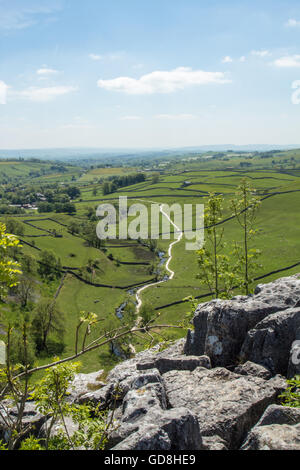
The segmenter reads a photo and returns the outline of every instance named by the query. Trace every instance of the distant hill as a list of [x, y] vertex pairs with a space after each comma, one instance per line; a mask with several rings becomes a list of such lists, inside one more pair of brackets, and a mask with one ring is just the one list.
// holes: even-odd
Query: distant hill
[[257, 151], [286, 150], [300, 148], [300, 144], [296, 145], [282, 145], [256, 144], [243, 145], [225, 144], [223, 145], [212, 145], [172, 148], [155, 148], [151, 149], [137, 148], [119, 148], [60, 148], [38, 149], [20, 149], [12, 150], [0, 149], [0, 158], [35, 158], [49, 160], [70, 160], [97, 159], [106, 158], [110, 156], [115, 157], [125, 156], [128, 157], [137, 157], [150, 158], [159, 156], [174, 155], [181, 153], [199, 153], [211, 151], [214, 152], [219, 152], [231, 150], [236, 151]]

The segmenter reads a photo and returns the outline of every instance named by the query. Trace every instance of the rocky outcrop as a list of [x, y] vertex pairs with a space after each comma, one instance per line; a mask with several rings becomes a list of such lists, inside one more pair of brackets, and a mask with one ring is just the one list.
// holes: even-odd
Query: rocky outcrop
[[189, 409], [197, 416], [202, 436], [216, 436], [226, 443], [227, 448], [238, 449], [248, 430], [254, 426], [268, 405], [275, 402], [277, 397], [283, 390], [286, 382], [280, 377], [266, 381], [260, 378], [251, 376], [242, 376], [231, 372], [224, 368], [208, 369], [198, 368], [192, 372], [172, 371], [163, 375], [166, 386], [167, 396], [171, 407], [183, 406]]
[[265, 318], [274, 313], [283, 311], [287, 309], [296, 307], [300, 299], [300, 277], [297, 275], [287, 278], [283, 278], [266, 285], [258, 285], [253, 296], [238, 296], [230, 300], [215, 300], [198, 306], [193, 320], [194, 326], [194, 333], [188, 335], [187, 342], [185, 346], [185, 353], [195, 355], [209, 355], [213, 367], [220, 366], [230, 366], [236, 364], [237, 358], [244, 342], [248, 331], [252, 329]]
[[300, 409], [273, 405], [268, 407], [261, 419], [251, 431], [241, 448], [243, 450], [300, 450]]
[[185, 356], [181, 358], [188, 364], [193, 364], [184, 370], [178, 356], [172, 355], [172, 348], [177, 347], [178, 343], [170, 349], [170, 355], [174, 362], [169, 359], [174, 369], [162, 372], [152, 366], [168, 356], [168, 349], [161, 353], [156, 348], [139, 354], [134, 358], [122, 363], [112, 370], [108, 377], [109, 383], [102, 389], [90, 392], [80, 397], [80, 401], [91, 401], [95, 404], [110, 406], [111, 401], [107, 400], [108, 392], [112, 397], [115, 389], [122, 394], [114, 416], [116, 429], [111, 435], [110, 448], [121, 450], [138, 449], [237, 449], [268, 406], [276, 401], [279, 394], [284, 390], [286, 382], [282, 377], [278, 376], [269, 380], [249, 374], [245, 375], [234, 373], [224, 368], [211, 369], [209, 362], [201, 358], [208, 367], [199, 366], [194, 368], [194, 357]]
[[115, 444], [114, 449], [123, 450], [136, 449], [140, 450], [153, 449], [170, 450], [176, 448], [180, 450], [187, 450], [191, 448], [201, 449], [202, 443], [198, 422], [196, 417], [186, 408], [179, 408], [167, 410], [168, 404], [164, 380], [157, 370], [153, 369], [148, 371], [142, 371], [132, 382], [129, 390], [124, 398], [122, 405], [120, 418], [117, 422], [117, 428], [111, 437], [111, 445]]
[[295, 333], [300, 326], [300, 307], [289, 309], [275, 313], [270, 315], [260, 322], [252, 329], [248, 332], [240, 353], [241, 360], [249, 360], [256, 363], [261, 364], [268, 368], [274, 374], [279, 373], [286, 376], [288, 370], [291, 346], [295, 338]]
[[143, 421], [143, 426], [140, 427], [112, 449], [113, 450], [200, 450], [203, 448], [201, 435], [199, 429], [197, 418], [191, 414], [190, 410], [183, 408], [177, 408], [161, 413], [157, 410], [152, 410], [148, 413]]

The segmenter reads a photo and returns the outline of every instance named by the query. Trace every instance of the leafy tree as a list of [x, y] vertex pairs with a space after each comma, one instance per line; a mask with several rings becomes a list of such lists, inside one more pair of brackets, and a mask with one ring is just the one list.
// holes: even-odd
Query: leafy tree
[[10, 259], [7, 254], [10, 247], [18, 247], [19, 242], [14, 236], [7, 233], [6, 231], [6, 227], [4, 224], [0, 224], [0, 300], [6, 293], [8, 288], [16, 286], [17, 282], [17, 278], [20, 273], [21, 275], [20, 267], [19, 263]]
[[73, 221], [69, 224], [68, 229], [72, 235], [77, 234], [81, 233], [80, 232], [80, 226], [77, 222]]
[[152, 321], [153, 317], [153, 313], [154, 313], [152, 305], [148, 302], [143, 302], [143, 303], [139, 311], [139, 315], [141, 319], [141, 325], [144, 326], [148, 324]]
[[102, 187], [102, 191], [103, 195], [106, 195], [110, 193], [110, 184], [108, 182], [104, 182], [103, 186]]
[[90, 223], [84, 225], [82, 229], [82, 234], [88, 245], [96, 248], [99, 249], [104, 245], [104, 241], [99, 238], [98, 237], [96, 231], [96, 226], [94, 223], [90, 222]]
[[21, 262], [22, 270], [22, 271], [27, 273], [29, 274], [33, 274], [36, 272], [37, 268], [37, 264], [36, 259], [32, 256], [28, 254], [22, 254]]
[[53, 203], [47, 202], [39, 202], [37, 208], [38, 206], [38, 212], [40, 213], [44, 213], [53, 212], [55, 207]]
[[15, 219], [5, 219], [6, 231], [17, 236], [21, 236], [24, 235], [24, 226], [22, 223]]
[[157, 184], [159, 181], [159, 174], [153, 174], [151, 181], [152, 184]]
[[34, 292], [35, 283], [34, 280], [28, 277], [22, 276], [20, 279], [17, 289], [17, 295], [20, 301], [22, 309], [23, 308], [25, 308], [30, 300], [32, 300]]
[[234, 215], [239, 224], [242, 229], [242, 241], [239, 243], [235, 242], [234, 252], [237, 262], [238, 273], [240, 278], [240, 284], [247, 296], [250, 292], [250, 286], [253, 281], [253, 275], [258, 267], [257, 260], [261, 253], [258, 249], [250, 248], [250, 242], [257, 233], [254, 227], [258, 210], [260, 205], [260, 200], [255, 194], [255, 190], [250, 185], [247, 179], [243, 179], [238, 187], [235, 199], [231, 200], [231, 207]]
[[67, 188], [66, 192], [69, 196], [71, 199], [75, 199], [79, 197], [80, 197], [81, 194], [80, 189], [74, 186]]
[[50, 299], [43, 299], [37, 304], [32, 324], [32, 332], [36, 342], [37, 350], [39, 353], [43, 351], [49, 352], [49, 344], [50, 334], [56, 338], [56, 342], [52, 341], [51, 346], [58, 346], [59, 349], [63, 349], [64, 323], [64, 318], [62, 312], [58, 308], [55, 301], [49, 298]]
[[35, 345], [31, 335], [28, 334], [27, 340], [26, 351], [24, 348], [24, 336], [23, 331], [25, 322], [22, 318], [20, 322], [15, 322], [14, 326], [11, 330], [10, 347], [10, 355], [9, 359], [12, 364], [20, 364], [24, 366], [26, 365], [32, 367], [36, 358], [35, 353]]
[[221, 195], [211, 194], [209, 198], [204, 216], [204, 224], [206, 229], [205, 236], [205, 244], [203, 248], [197, 251], [198, 263], [201, 272], [196, 276], [200, 279], [200, 283], [206, 285], [216, 298], [222, 297], [227, 298], [231, 295], [234, 284], [237, 279], [235, 273], [236, 270], [230, 261], [230, 257], [223, 253], [225, 247], [224, 238], [224, 228], [220, 223], [223, 218], [223, 204], [224, 200]]
[[61, 272], [61, 264], [59, 259], [57, 259], [53, 252], [49, 250], [43, 250], [40, 255], [40, 259], [38, 271], [41, 276], [49, 279], [52, 280], [60, 276]]

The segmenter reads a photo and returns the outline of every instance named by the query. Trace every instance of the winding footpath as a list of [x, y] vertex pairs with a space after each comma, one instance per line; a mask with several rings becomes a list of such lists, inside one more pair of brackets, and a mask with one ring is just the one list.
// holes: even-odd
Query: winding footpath
[[[170, 217], [163, 209], [164, 204], [160, 204], [160, 211], [169, 221], [176, 230], [177, 236], [176, 240], [170, 243], [168, 250], [168, 259], [165, 267], [169, 274], [168, 281], [174, 278], [175, 272], [170, 269], [169, 265], [172, 259], [172, 249], [174, 245], [180, 242], [183, 236], [183, 231], [172, 221]], [[147, 289], [156, 285], [166, 282], [166, 280], [162, 280], [144, 286], [137, 290], [136, 295], [136, 303], [137, 301], [136, 309], [136, 313], [138, 314], [142, 305], [141, 293]], [[156, 204], [155, 202], [150, 201], [151, 203]]]

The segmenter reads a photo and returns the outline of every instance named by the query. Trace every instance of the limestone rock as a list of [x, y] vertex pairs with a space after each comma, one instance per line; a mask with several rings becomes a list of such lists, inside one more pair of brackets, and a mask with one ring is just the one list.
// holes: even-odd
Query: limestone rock
[[71, 417], [67, 416], [65, 417], [64, 418], [64, 425], [63, 423], [61, 419], [60, 419], [55, 423], [51, 429], [52, 430], [49, 429], [51, 422], [51, 418], [44, 423], [40, 430], [38, 437], [41, 439], [45, 439], [49, 432], [49, 437], [52, 438], [56, 436], [61, 433], [65, 435], [66, 435], [65, 426], [64, 428], [65, 425], [69, 436], [72, 437], [74, 434], [78, 429], [78, 424], [74, 423], [74, 422]]
[[300, 450], [300, 409], [275, 405], [271, 405], [265, 412], [261, 419], [248, 435], [246, 440], [240, 449], [244, 450]]
[[101, 377], [103, 373], [103, 369], [99, 371], [87, 374], [82, 373], [76, 374], [74, 379], [68, 390], [68, 400], [72, 402], [78, 402], [79, 398], [83, 395], [92, 391], [97, 390], [101, 388], [105, 385], [103, 381], [101, 381]]
[[269, 315], [296, 306], [300, 298], [300, 279], [298, 275], [280, 279], [266, 285], [261, 284], [257, 287], [253, 296], [237, 296], [230, 300], [223, 301], [218, 299], [198, 306], [193, 320], [195, 329], [194, 333], [189, 332], [185, 348], [185, 354], [192, 355], [208, 355], [211, 359], [213, 367], [218, 366], [227, 366], [234, 365], [248, 331]]
[[227, 444], [226, 443], [220, 436], [216, 435], [212, 436], [203, 436], [202, 439], [203, 446], [203, 450], [207, 450], [211, 451], [214, 450], [221, 451], [228, 450]]
[[[114, 393], [117, 389], [118, 401], [122, 401], [124, 397], [129, 390], [132, 382], [134, 378], [139, 377], [139, 369], [143, 370], [156, 368], [156, 361], [161, 360], [165, 358], [166, 362], [171, 360], [172, 356], [178, 358], [181, 353], [183, 354], [185, 339], [183, 338], [174, 343], [170, 346], [162, 351], [160, 351], [160, 344], [154, 347], [137, 354], [134, 358], [124, 361], [119, 364], [111, 370], [106, 379], [107, 384], [102, 389], [94, 391], [90, 391], [78, 397], [77, 402], [82, 403], [90, 402], [94, 404], [99, 404], [104, 408], [106, 407], [114, 401]], [[146, 366], [139, 366], [139, 364], [149, 364]], [[182, 356], [184, 361], [185, 356]]]
[[210, 370], [199, 368], [192, 372], [188, 371], [172, 371], [164, 374], [164, 379], [168, 400], [171, 407], [187, 407], [198, 419], [202, 437], [218, 436], [225, 441], [227, 447], [231, 449], [237, 449], [240, 445], [246, 434], [260, 418], [267, 406], [275, 402], [278, 395], [282, 392], [286, 385], [285, 381], [278, 376], [267, 381], [257, 377], [234, 374], [223, 367]]
[[266, 380], [270, 379], [272, 376], [271, 372], [265, 367], [261, 365], [254, 363], [250, 361], [245, 362], [245, 363], [238, 366], [234, 369], [235, 374], [246, 375], [250, 375], [262, 378]]
[[198, 367], [204, 367], [210, 369], [211, 365], [210, 358], [207, 356], [174, 356], [169, 358], [167, 357], [160, 357], [142, 361], [137, 363], [137, 370], [144, 370], [152, 368], [157, 368], [161, 374], [165, 373], [172, 370], [187, 370], [192, 371]]
[[143, 419], [136, 423], [136, 431], [131, 433], [128, 437], [111, 449], [113, 450], [202, 450], [202, 441], [199, 429], [199, 425], [196, 417], [186, 408], [177, 408], [161, 412], [158, 408], [154, 408], [147, 413]]
[[290, 350], [295, 337], [295, 333], [300, 326], [300, 308], [289, 309], [275, 313], [270, 315], [260, 322], [252, 329], [248, 333], [241, 349], [240, 356], [242, 360], [249, 360], [265, 366], [274, 374], [278, 373], [286, 376], [289, 364]]
[[[42, 426], [48, 418], [40, 413], [36, 408], [36, 404], [31, 401], [27, 401], [25, 405], [22, 422], [24, 428], [28, 426], [28, 431], [24, 434], [23, 439], [25, 439], [31, 434], [37, 436]], [[8, 407], [4, 411], [2, 408], [1, 413], [5, 413], [9, 420], [13, 422], [17, 420], [18, 416], [18, 409], [14, 406], [11, 408], [7, 402]], [[0, 416], [0, 440], [2, 439], [5, 441], [7, 438], [7, 434], [8, 430], [5, 422]]]

